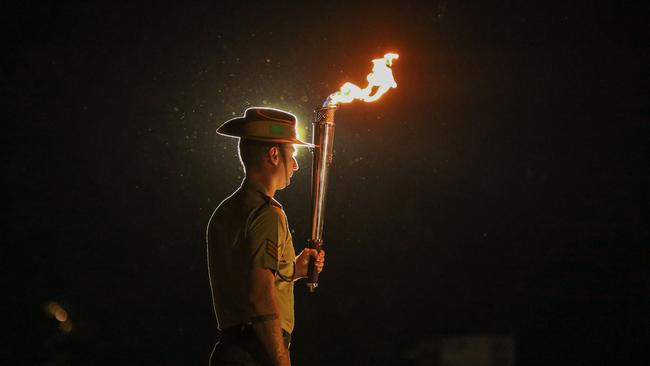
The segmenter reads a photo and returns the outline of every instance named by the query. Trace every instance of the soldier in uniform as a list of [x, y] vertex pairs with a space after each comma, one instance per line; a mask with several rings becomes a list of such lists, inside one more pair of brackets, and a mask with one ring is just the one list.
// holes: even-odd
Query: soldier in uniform
[[291, 113], [269, 108], [248, 108], [243, 117], [231, 119], [218, 128], [217, 132], [222, 135], [239, 138], [239, 155], [245, 171], [245, 177], [240, 187], [217, 207], [208, 223], [207, 234], [208, 265], [214, 308], [220, 332], [219, 340], [210, 358], [210, 365], [290, 365], [289, 348], [291, 334], [294, 328], [293, 289], [295, 281], [306, 276], [310, 257], [316, 258], [316, 271], [321, 272], [324, 264], [324, 252], [306, 248], [296, 257], [286, 216], [280, 203], [273, 198], [276, 191], [287, 187], [293, 174], [298, 168], [295, 156], [295, 146], [311, 146], [296, 137], [296, 117]]

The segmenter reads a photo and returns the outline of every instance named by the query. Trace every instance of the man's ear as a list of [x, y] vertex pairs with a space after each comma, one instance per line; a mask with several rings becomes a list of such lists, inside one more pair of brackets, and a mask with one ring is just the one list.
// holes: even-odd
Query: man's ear
[[279, 165], [280, 160], [279, 155], [279, 148], [276, 146], [270, 147], [267, 154], [269, 162], [270, 163], [275, 166]]

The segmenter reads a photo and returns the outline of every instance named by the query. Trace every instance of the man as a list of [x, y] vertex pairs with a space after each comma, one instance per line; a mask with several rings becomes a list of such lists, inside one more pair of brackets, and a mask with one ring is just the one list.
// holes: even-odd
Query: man
[[234, 118], [224, 123], [217, 131], [221, 135], [239, 138], [239, 156], [245, 171], [245, 177], [239, 189], [221, 203], [211, 217], [207, 230], [208, 264], [214, 308], [221, 334], [210, 360], [210, 365], [290, 365], [289, 346], [294, 324], [293, 297], [293, 282], [306, 276], [310, 257], [314, 257], [317, 271], [321, 271], [324, 264], [324, 252], [306, 248], [296, 257], [289, 227], [282, 207], [273, 197], [276, 191], [287, 187], [294, 172], [299, 169], [295, 156], [295, 146], [311, 146], [296, 138], [296, 117], [290, 113], [270, 108], [248, 108], [243, 117]]

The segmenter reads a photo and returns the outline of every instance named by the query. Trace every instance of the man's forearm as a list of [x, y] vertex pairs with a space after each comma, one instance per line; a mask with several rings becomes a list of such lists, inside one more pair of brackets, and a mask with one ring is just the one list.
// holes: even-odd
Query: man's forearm
[[274, 365], [283, 366], [290, 365], [290, 359], [288, 351], [285, 345], [279, 319], [276, 312], [276, 314], [268, 314], [255, 317], [252, 319], [253, 327], [257, 336], [263, 345]]
[[281, 366], [286, 366], [290, 365], [290, 359], [288, 350], [285, 345], [279, 318], [279, 311], [275, 297], [274, 286], [275, 277], [270, 270], [257, 268], [253, 270], [251, 274], [251, 285], [250, 300], [254, 314], [250, 320], [253, 324], [253, 328], [258, 338], [261, 342], [274, 365]]

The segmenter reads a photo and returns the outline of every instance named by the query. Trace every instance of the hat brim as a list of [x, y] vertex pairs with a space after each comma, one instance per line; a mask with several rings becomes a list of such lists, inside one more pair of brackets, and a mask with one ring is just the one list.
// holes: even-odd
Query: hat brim
[[260, 138], [247, 136], [247, 137], [224, 135], [231, 137], [236, 137], [242, 139], [259, 141], [279, 143], [282, 144], [290, 144], [294, 145], [298, 147], [306, 147], [311, 148], [316, 147], [316, 145], [302, 141], [298, 139], [276, 139]]
[[281, 138], [270, 138], [251, 136], [243, 136], [242, 131], [240, 127], [242, 121], [247, 119], [243, 117], [238, 117], [227, 121], [220, 126], [216, 131], [220, 135], [228, 137], [260, 141], [281, 143], [286, 144], [290, 144], [312, 148], [317, 146], [316, 145], [302, 141], [296, 138], [287, 139]]

